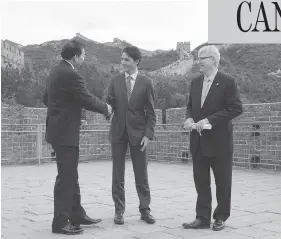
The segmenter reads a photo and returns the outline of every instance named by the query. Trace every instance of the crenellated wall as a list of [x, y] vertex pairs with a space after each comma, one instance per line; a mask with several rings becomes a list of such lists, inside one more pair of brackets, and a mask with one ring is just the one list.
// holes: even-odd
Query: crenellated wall
[[[234, 164], [240, 166], [246, 166], [253, 165], [257, 167], [262, 163], [267, 168], [281, 167], [281, 124], [273, 122], [281, 120], [281, 102], [277, 103], [261, 104], [245, 104], [243, 114], [234, 120]], [[45, 134], [45, 128], [46, 108], [18, 108], [2, 106], [2, 128], [1, 143], [2, 163], [29, 163], [38, 160], [38, 156], [41, 155], [43, 160], [49, 160], [51, 155], [52, 149], [44, 140]], [[185, 108], [178, 108], [166, 110], [166, 124], [170, 124], [164, 127], [160, 125], [156, 126], [154, 139], [150, 144], [148, 151], [150, 159], [177, 161], [190, 159], [189, 146], [189, 136], [188, 132], [183, 131], [181, 127], [170, 125], [173, 124], [183, 124], [185, 117]], [[102, 115], [86, 111], [86, 119], [81, 126], [80, 149], [80, 156], [85, 159], [98, 158], [102, 159], [105, 158], [110, 159], [111, 151], [108, 139], [109, 122]], [[156, 110], [157, 120], [157, 124], [162, 124], [162, 110]], [[263, 122], [254, 126], [257, 121]]]
[[[244, 111], [242, 115], [234, 120], [251, 121], [281, 121], [281, 102], [277, 102], [275, 103], [253, 104], [244, 104]], [[1, 110], [2, 124], [45, 124], [46, 114], [46, 108], [22, 108], [18, 110], [14, 116], [11, 115], [11, 109], [6, 106], [2, 106]], [[186, 108], [172, 108], [166, 110], [166, 124], [180, 123], [184, 123]], [[102, 115], [88, 111], [86, 113], [86, 118], [87, 124], [106, 124], [108, 123]], [[162, 124], [162, 110], [156, 109], [157, 120], [157, 124]]]

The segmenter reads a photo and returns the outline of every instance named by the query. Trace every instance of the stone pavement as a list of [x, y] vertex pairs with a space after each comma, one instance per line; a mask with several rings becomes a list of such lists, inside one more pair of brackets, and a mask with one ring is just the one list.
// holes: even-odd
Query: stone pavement
[[[152, 214], [157, 220], [156, 225], [148, 225], [139, 219], [138, 206], [138, 200], [134, 183], [134, 179], [131, 161], [126, 161], [126, 211], [124, 215], [125, 225], [120, 226], [113, 224], [114, 208], [111, 196], [111, 171], [112, 167], [110, 161], [98, 161], [87, 163], [81, 163], [79, 167], [82, 204], [90, 216], [104, 220], [96, 226], [85, 228], [84, 234], [74, 236], [83, 239], [127, 239], [131, 238], [140, 239], [168, 239], [185, 238], [194, 239], [198, 238], [207, 239], [231, 238], [245, 239], [250, 238], [281, 239], [281, 173], [250, 171], [236, 168], [233, 173], [232, 214], [227, 222], [225, 230], [220, 232], [215, 232], [210, 229], [196, 230], [190, 230], [182, 229], [181, 224], [194, 219], [195, 211], [196, 194], [193, 182], [192, 169], [191, 164], [174, 164], [149, 162], [149, 178], [152, 196], [151, 208]], [[52, 163], [39, 166], [8, 166], [2, 167], [2, 239], [34, 239], [60, 238], [68, 236], [51, 234], [51, 224], [53, 208], [53, 186], [56, 174], [56, 165]], [[213, 208], [216, 204], [214, 182], [212, 177]]]

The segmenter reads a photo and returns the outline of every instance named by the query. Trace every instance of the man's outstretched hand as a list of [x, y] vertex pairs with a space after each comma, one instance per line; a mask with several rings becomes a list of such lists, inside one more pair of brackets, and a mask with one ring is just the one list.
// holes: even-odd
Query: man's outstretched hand
[[108, 114], [109, 115], [105, 116], [106, 120], [109, 121], [111, 116], [113, 112], [113, 109], [111, 105], [107, 104]]
[[108, 114], [109, 117], [112, 113], [112, 109], [111, 105], [107, 104]]

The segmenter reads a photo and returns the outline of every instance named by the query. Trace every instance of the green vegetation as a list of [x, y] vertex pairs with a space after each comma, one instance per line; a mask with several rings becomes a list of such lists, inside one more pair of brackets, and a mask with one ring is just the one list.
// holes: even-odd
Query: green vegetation
[[[236, 77], [243, 99], [248, 102], [272, 102], [281, 101], [281, 79], [280, 75], [272, 74], [281, 68], [281, 45], [259, 44], [261, 45], [219, 45], [221, 54], [220, 70]], [[21, 72], [17, 70], [9, 68], [1, 68], [2, 80], [1, 98], [3, 103], [12, 103], [33, 107], [42, 107], [42, 97], [45, 87], [47, 77], [51, 68], [59, 62], [60, 58], [60, 51], [66, 40], [48, 42], [40, 45], [33, 45], [24, 47], [26, 66]], [[82, 68], [78, 70], [84, 78], [88, 89], [99, 98], [103, 98], [111, 76], [118, 73], [115, 69], [120, 62], [121, 48], [91, 41], [85, 41], [87, 56]], [[160, 101], [166, 100], [166, 108], [179, 107], [185, 106], [189, 90], [191, 80], [200, 74], [196, 65], [193, 68], [186, 76], [173, 76], [169, 77], [157, 76], [153, 76], [153, 83], [155, 87], [156, 101], [156, 107], [160, 108]], [[179, 58], [177, 51], [171, 50], [154, 55], [150, 57], [145, 56], [140, 65], [140, 70], [149, 76], [149, 72], [157, 70], [174, 62]], [[196, 58], [199, 46], [192, 53]]]

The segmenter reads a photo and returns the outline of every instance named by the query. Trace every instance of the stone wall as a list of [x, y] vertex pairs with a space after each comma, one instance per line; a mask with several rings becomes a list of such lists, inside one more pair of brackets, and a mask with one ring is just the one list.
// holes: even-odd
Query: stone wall
[[[277, 102], [275, 103], [253, 104], [244, 104], [244, 110], [243, 114], [235, 119], [235, 121], [281, 121], [281, 102]], [[13, 117], [9, 111], [9, 107], [3, 105], [1, 109], [2, 124], [16, 124], [14, 123], [23, 124], [45, 124], [46, 114], [46, 108], [24, 108], [20, 109], [21, 112], [14, 117]], [[186, 109], [184, 108], [173, 108], [171, 109], [167, 109], [166, 114], [166, 124], [182, 123], [184, 122]], [[108, 124], [108, 120], [107, 122], [102, 115], [88, 111], [86, 113], [86, 120], [87, 124]], [[157, 124], [162, 124], [162, 110], [156, 109], [157, 120]]]
[[[276, 168], [276, 165], [281, 165], [281, 124], [274, 121], [281, 121], [281, 103], [272, 103], [270, 104], [260, 104], [244, 105], [244, 113], [234, 121], [234, 164], [240, 166], [247, 166]], [[11, 163], [24, 163], [38, 160], [39, 155], [42, 162], [50, 160], [52, 149], [44, 140], [45, 134], [45, 126], [46, 108], [22, 108], [15, 117], [11, 117], [11, 112], [8, 107], [2, 107], [2, 150], [2, 162]], [[156, 110], [157, 120], [157, 125], [155, 131], [155, 136], [148, 149], [150, 159], [177, 161], [186, 161], [190, 160], [191, 156], [189, 152], [189, 133], [182, 130], [181, 125], [184, 121], [185, 117], [185, 108], [179, 108], [177, 109], [168, 109], [166, 113], [166, 126], [158, 125], [162, 123], [162, 110]], [[81, 127], [80, 152], [81, 158], [87, 160], [94, 159], [111, 159], [111, 150], [108, 139], [109, 122], [105, 120], [103, 116], [99, 114], [93, 113], [86, 111], [86, 119]], [[259, 121], [262, 123], [255, 125]], [[14, 125], [16, 124], [26, 124], [24, 125]], [[37, 124], [41, 124], [40, 129]], [[170, 124], [180, 124], [178, 125], [168, 125]], [[127, 155], [129, 158], [129, 149]]]
[[[245, 167], [276, 168], [281, 168], [281, 123], [266, 122], [260, 123], [258, 127], [253, 127], [252, 123], [244, 123], [234, 122], [234, 165]], [[2, 134], [1, 151], [2, 163], [13, 164], [20, 164], [24, 163], [37, 162], [39, 157], [41, 157], [41, 162], [49, 162], [51, 159], [51, 154], [53, 150], [50, 145], [45, 142], [45, 127], [40, 128], [36, 125], [10, 126], [2, 126]], [[150, 160], [178, 161], [177, 162], [192, 160], [189, 150], [189, 133], [182, 130], [180, 126], [174, 126], [170, 125], [165, 127], [160, 125], [156, 126], [154, 139], [150, 143], [148, 150]], [[80, 141], [80, 160], [105, 159], [111, 159], [111, 148], [108, 139], [108, 125], [82, 125]], [[129, 149], [126, 156], [129, 157]]]
[[22, 50], [20, 45], [11, 41], [7, 40], [1, 40], [1, 66], [3, 67], [7, 65], [10, 65], [14, 67], [15, 68], [23, 68], [24, 66], [24, 53]]
[[180, 60], [182, 60], [186, 58], [186, 57], [189, 58], [190, 56], [191, 51], [190, 48], [190, 42], [177, 42], [176, 50], [178, 51], [180, 58]]
[[[243, 106], [244, 110], [243, 114], [233, 120], [235, 121], [245, 121], [249, 122], [262, 121], [281, 121], [281, 101], [276, 103], [254, 104], [244, 104]], [[184, 122], [186, 109], [184, 108], [175, 108], [171, 109], [168, 109], [166, 113], [167, 117], [167, 124], [177, 123], [181, 123]]]

